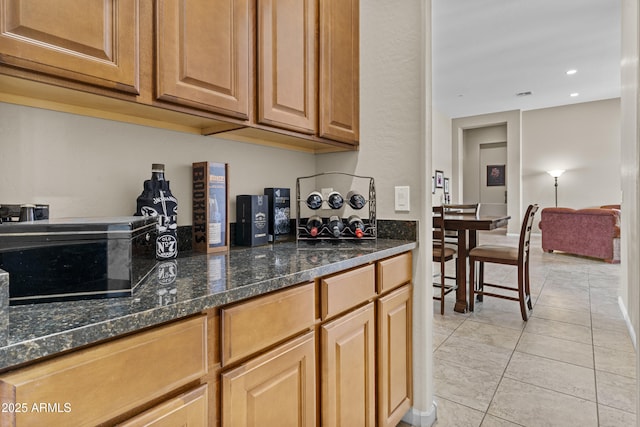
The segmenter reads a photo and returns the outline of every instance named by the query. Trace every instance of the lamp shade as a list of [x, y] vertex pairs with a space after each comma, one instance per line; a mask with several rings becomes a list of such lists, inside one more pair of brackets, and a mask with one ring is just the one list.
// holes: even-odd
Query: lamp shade
[[555, 178], [559, 177], [566, 171], [564, 170], [550, 170], [552, 171], [547, 171], [548, 174]]

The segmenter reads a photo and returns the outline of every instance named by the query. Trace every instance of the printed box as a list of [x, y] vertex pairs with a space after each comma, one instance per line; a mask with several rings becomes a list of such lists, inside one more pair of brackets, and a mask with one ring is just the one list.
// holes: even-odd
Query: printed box
[[290, 188], [264, 188], [264, 194], [268, 196], [269, 210], [269, 241], [271, 242], [284, 239], [291, 233], [290, 218]]
[[236, 198], [236, 245], [243, 246], [257, 246], [267, 244], [269, 235], [268, 230], [269, 215], [268, 210], [268, 196], [264, 195], [238, 195]]
[[197, 162], [192, 164], [193, 186], [193, 205], [192, 209], [193, 221], [193, 237], [192, 246], [194, 251], [209, 253], [228, 250], [229, 245], [228, 202], [228, 187], [227, 183], [228, 171], [228, 164], [209, 162]]

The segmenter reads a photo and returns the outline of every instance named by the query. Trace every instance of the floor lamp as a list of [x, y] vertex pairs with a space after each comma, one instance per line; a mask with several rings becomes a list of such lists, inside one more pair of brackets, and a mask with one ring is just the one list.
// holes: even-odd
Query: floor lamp
[[554, 178], [555, 182], [554, 186], [555, 188], [555, 205], [557, 208], [558, 204], [557, 192], [558, 184], [558, 177], [559, 177], [566, 171], [564, 170], [550, 170], [552, 171], [547, 171], [548, 174]]

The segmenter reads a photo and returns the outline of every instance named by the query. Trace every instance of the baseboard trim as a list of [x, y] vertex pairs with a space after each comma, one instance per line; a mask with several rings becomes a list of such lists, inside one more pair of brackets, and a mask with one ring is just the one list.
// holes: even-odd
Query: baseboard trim
[[415, 427], [431, 427], [436, 422], [437, 418], [437, 405], [435, 401], [434, 401], [429, 411], [425, 412], [419, 411], [412, 407], [405, 415], [402, 420], [403, 422]]
[[626, 308], [623, 301], [619, 295], [618, 299], [618, 303], [628, 330], [630, 336], [635, 350], [637, 353], [638, 349], [636, 338], [636, 334], [633, 327]]

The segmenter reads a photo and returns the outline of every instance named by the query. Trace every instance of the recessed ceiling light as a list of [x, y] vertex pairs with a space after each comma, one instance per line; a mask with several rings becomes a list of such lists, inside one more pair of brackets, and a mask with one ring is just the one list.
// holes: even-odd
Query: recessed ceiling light
[[577, 73], [577, 70], [575, 69], [571, 69], [567, 71], [566, 72], [567, 75], [572, 75]]
[[571, 97], [575, 97], [579, 96], [579, 93], [571, 93], [570, 95]]

